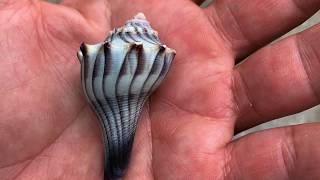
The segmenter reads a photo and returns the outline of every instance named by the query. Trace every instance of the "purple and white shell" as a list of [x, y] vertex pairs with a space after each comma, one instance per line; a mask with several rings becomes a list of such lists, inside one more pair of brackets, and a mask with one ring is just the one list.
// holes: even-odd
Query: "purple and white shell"
[[105, 177], [111, 179], [120, 179], [123, 175], [129, 162], [138, 119], [144, 104], [148, 98], [158, 87], [165, 77], [175, 56], [175, 50], [169, 48], [161, 43], [157, 32], [153, 30], [143, 14], [139, 13], [132, 19], [126, 22], [124, 26], [113, 30], [104, 42], [93, 45], [82, 44], [78, 53], [78, 57], [81, 64], [81, 77], [83, 89], [87, 99], [90, 105], [95, 112], [99, 120], [102, 131], [105, 154]]

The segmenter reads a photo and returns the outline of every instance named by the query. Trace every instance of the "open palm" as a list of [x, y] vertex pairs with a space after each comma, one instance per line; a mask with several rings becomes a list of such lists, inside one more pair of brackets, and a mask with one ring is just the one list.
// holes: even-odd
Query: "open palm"
[[[0, 179], [101, 179], [103, 175], [103, 154], [98, 125], [96, 118], [84, 99], [80, 83], [80, 67], [75, 55], [81, 42], [92, 43], [101, 41], [112, 27], [118, 26], [138, 12], [144, 12], [154, 28], [158, 30], [163, 42], [177, 50], [177, 56], [165, 81], [159, 89], [151, 98], [141, 116], [135, 140], [130, 166], [126, 175], [126, 179], [219, 179], [223, 180], [242, 179], [315, 179], [320, 176], [320, 143], [315, 137], [320, 136], [319, 125], [313, 124], [281, 128], [260, 132], [232, 142], [234, 133], [275, 118], [295, 113], [319, 104], [320, 90], [319, 82], [320, 56], [320, 27], [316, 26], [304, 32], [261, 48], [307, 18], [320, 8], [320, 0], [299, 1], [285, 0], [218, 0], [207, 9], [200, 9], [195, 2], [187, 0], [108, 0], [65, 0], [60, 6], [33, 0], [1, 0], [0, 5], [0, 75], [1, 93], [0, 113]], [[239, 62], [245, 58], [245, 62], [235, 66]]]

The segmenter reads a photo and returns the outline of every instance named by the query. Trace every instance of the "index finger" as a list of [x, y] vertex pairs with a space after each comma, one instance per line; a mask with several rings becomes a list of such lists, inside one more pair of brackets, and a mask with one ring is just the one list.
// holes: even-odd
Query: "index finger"
[[246, 57], [252, 52], [276, 39], [304, 21], [306, 20], [320, 8], [320, 0], [306, 0], [302, 1], [294, 0], [217, 0], [211, 5], [205, 11], [210, 20], [216, 22], [214, 23], [223, 34], [228, 41], [229, 45], [232, 49], [236, 57], [240, 60]]

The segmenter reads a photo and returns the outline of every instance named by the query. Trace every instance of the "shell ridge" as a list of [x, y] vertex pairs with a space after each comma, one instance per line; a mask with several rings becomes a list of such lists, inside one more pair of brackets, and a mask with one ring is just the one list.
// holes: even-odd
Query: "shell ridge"
[[[139, 23], [134, 24], [139, 27], [144, 31], [140, 33], [142, 33], [142, 34], [147, 36], [149, 40], [150, 39], [153, 43], [154, 44], [161, 44], [159, 39], [155, 38], [154, 37], [152, 32], [150, 36], [148, 28], [149, 30], [150, 28], [153, 33], [155, 31], [149, 27], [149, 28], [143, 26]], [[140, 32], [138, 31], [140, 30], [136, 29], [137, 32]]]
[[[149, 37], [153, 35], [156, 36], [155, 41], [157, 44], [161, 44], [160, 41], [160, 40], [157, 35], [154, 34], [159, 34], [154, 30], [152, 29], [150, 25], [146, 26], [144, 26], [140, 23], [136, 23], [136, 26], [140, 27], [143, 31], [144, 32], [143, 34], [147, 35]], [[151, 40], [153, 39], [151, 38], [150, 38]]]
[[[121, 110], [121, 104], [119, 104], [120, 99], [116, 92], [120, 92], [119, 91], [117, 88], [119, 84], [119, 80], [121, 75], [121, 69], [125, 66], [126, 60], [126, 58], [128, 54], [133, 48], [136, 44], [129, 44], [129, 45], [124, 57], [118, 59], [123, 61], [120, 63], [118, 62], [120, 65], [116, 71], [113, 71], [114, 74], [116, 74], [113, 78], [115, 84], [114, 95], [113, 99], [109, 99], [109, 101], [111, 100], [114, 107], [117, 112], [114, 112], [120, 116], [117, 117], [121, 118], [117, 120], [118, 124], [120, 119], [120, 121], [121, 125], [124, 124], [123, 120], [123, 113]], [[125, 168], [126, 170], [128, 158], [126, 158], [127, 147], [125, 143], [124, 145], [124, 140], [126, 139], [125, 132], [122, 127], [121, 129], [117, 129], [117, 131], [121, 131], [122, 135], [121, 146], [121, 151], [119, 151], [119, 159], [121, 159], [115, 163], [117, 163], [117, 167], [118, 169], [113, 171], [112, 173], [114, 177], [120, 177], [123, 175]], [[111, 91], [107, 92], [110, 93], [110, 92]]]
[[[160, 46], [160, 48], [156, 56], [149, 73], [148, 74], [147, 78], [143, 85], [142, 90], [141, 96], [140, 96], [138, 101], [139, 103], [139, 108], [142, 104], [143, 106], [143, 99], [147, 98], [150, 93], [151, 95], [151, 89], [153, 85], [158, 79], [159, 77], [164, 63], [163, 62], [164, 59], [163, 58], [165, 54], [164, 55], [165, 48], [162, 46]], [[148, 93], [145, 93], [146, 92]]]
[[[130, 148], [126, 148], [127, 150], [128, 151], [123, 154], [127, 156], [125, 157], [127, 160], [128, 161], [134, 140], [132, 137], [134, 137], [133, 134], [135, 134], [135, 128], [137, 124], [138, 117], [137, 115], [140, 111], [141, 113], [142, 108], [140, 108], [140, 106], [144, 104], [144, 100], [147, 98], [147, 94], [138, 97], [138, 104], [137, 106], [138, 108], [131, 113], [134, 113], [135, 118], [131, 124], [133, 124], [133, 125], [130, 129], [133, 130], [129, 132], [129, 136], [130, 135], [127, 142], [127, 146]], [[149, 77], [152, 72], [153, 67], [154, 68], [156, 62], [155, 60], [150, 70], [150, 72], [144, 84], [146, 84], [146, 81], [148, 81]], [[159, 54], [164, 52], [164, 49], [159, 49], [158, 55], [156, 56], [157, 59]], [[141, 91], [144, 91], [142, 87]], [[143, 86], [144, 88], [144, 85]]]
[[153, 34], [146, 33], [146, 36], [152, 41], [156, 44], [161, 44], [155, 37]]
[[[130, 44], [125, 46], [122, 50], [120, 49], [115, 49], [115, 51], [110, 51], [111, 57], [108, 57], [108, 59], [118, 59], [118, 61], [107, 61], [107, 65], [112, 69], [112, 73], [110, 73], [106, 75], [104, 83], [108, 85], [109, 86], [104, 86], [104, 92], [107, 98], [108, 103], [109, 103], [114, 114], [116, 118], [117, 130], [119, 134], [119, 141], [120, 145], [119, 146], [120, 148], [118, 154], [120, 159], [118, 162], [119, 171], [121, 171], [123, 165], [121, 164], [124, 162], [122, 158], [123, 158], [124, 144], [124, 138], [125, 138], [122, 124], [124, 124], [124, 120], [122, 116], [121, 109], [118, 102], [119, 102], [117, 95], [118, 90], [117, 89], [117, 84], [120, 77], [121, 68], [124, 64], [126, 55], [130, 49]], [[124, 55], [119, 56], [119, 52], [122, 52], [120, 51], [125, 51]]]
[[[84, 73], [85, 71], [85, 67], [89, 67], [85, 65], [83, 65], [81, 69], [81, 79], [84, 92], [84, 94], [90, 105], [93, 110], [96, 111], [95, 107], [94, 102], [92, 102], [88, 96], [87, 92], [85, 91], [87, 88], [86, 86]], [[86, 50], [84, 48], [80, 48], [80, 50], [81, 51], [77, 52], [83, 54], [83, 59], [87, 59], [88, 57]], [[106, 128], [103, 122], [100, 119], [100, 123], [103, 125], [104, 129], [103, 129], [105, 132]], [[84, 47], [85, 46], [83, 42], [81, 46], [82, 47]], [[83, 63], [87, 63], [89, 62], [83, 61]], [[105, 136], [104, 133], [103, 136]], [[96, 113], [98, 113], [97, 111]], [[98, 118], [100, 118], [99, 116]]]
[[[111, 70], [111, 65], [110, 63], [111, 61], [108, 62], [109, 59], [112, 59], [108, 56], [113, 53], [111, 51], [109, 42], [106, 42], [104, 50], [105, 58], [105, 66], [104, 70], [103, 79], [104, 79], [102, 83], [103, 91], [103, 95], [106, 101], [105, 108], [109, 107], [109, 109], [105, 111], [107, 111], [111, 112], [109, 122], [112, 126], [112, 129], [114, 129], [110, 131], [115, 133], [113, 134], [116, 135], [117, 139], [117, 147], [115, 151], [114, 155], [116, 158], [117, 159], [115, 163], [112, 164], [114, 164], [113, 168], [119, 168], [118, 166], [119, 164], [117, 163], [121, 160], [119, 158], [120, 150], [121, 146], [122, 148], [122, 141], [121, 122], [121, 117], [119, 117], [119, 114], [115, 106], [114, 100], [106, 95], [106, 91], [105, 88], [107, 83], [106, 82], [106, 77], [110, 75], [109, 74]], [[117, 169], [113, 169], [113, 171], [118, 171]]]
[[[103, 50], [104, 52], [104, 47], [101, 47], [97, 56], [94, 62], [94, 66], [93, 66], [96, 71], [92, 71], [92, 79], [93, 95], [95, 96], [97, 105], [98, 105], [98, 112], [100, 120], [104, 126], [106, 131], [107, 136], [109, 136], [111, 141], [105, 142], [104, 141], [104, 145], [108, 145], [108, 147], [104, 148], [111, 154], [107, 154], [105, 157], [106, 161], [108, 159], [114, 164], [119, 161], [117, 153], [118, 153], [119, 145], [118, 140], [117, 133], [110, 134], [115, 131], [110, 130], [116, 127], [109, 126], [113, 124], [109, 122], [115, 121], [114, 120], [114, 118], [113, 114], [107, 113], [111, 110], [105, 98], [104, 99], [103, 88], [103, 81], [102, 77], [104, 73], [104, 69], [105, 61]], [[111, 171], [113, 170], [111, 165], [107, 164]]]
[[126, 37], [124, 33], [122, 32], [124, 31], [119, 31], [117, 32], [119, 35], [120, 39], [126, 43], [131, 43]]
[[[168, 70], [170, 69], [166, 68], [170, 66], [170, 62], [166, 62], [170, 60], [166, 60], [168, 59], [168, 55], [167, 57], [165, 57], [163, 65], [158, 78], [153, 84], [151, 88], [151, 90], [149, 94], [148, 95], [147, 94], [145, 98], [141, 100], [141, 104], [144, 104], [148, 98], [152, 93], [158, 87], [165, 77], [167, 72], [168, 72]], [[136, 112], [139, 113], [142, 111], [142, 106], [141, 109]], [[136, 120], [137, 122], [138, 118], [136, 115]], [[136, 128], [136, 124], [135, 126], [132, 128]]]
[[[139, 60], [143, 59], [144, 54], [143, 53], [143, 45], [141, 44], [137, 46], [136, 45], [137, 55], [136, 63], [137, 65], [137, 69], [136, 67], [134, 74], [133, 72], [133, 77], [130, 84], [129, 91], [129, 118], [128, 129], [128, 133], [131, 137], [132, 132], [131, 127], [132, 121], [134, 121], [135, 120], [131, 118], [134, 116], [135, 112], [135, 106], [136, 104], [135, 99], [137, 99], [136, 94], [133, 94], [131, 93], [134, 85], [136, 75], [140, 72], [137, 71], [139, 71], [138, 67], [141, 66], [141, 61]], [[131, 140], [131, 139], [129, 139], [128, 141], [130, 144]], [[132, 147], [130, 145], [129, 143], [129, 147]]]
[[[130, 145], [131, 139], [131, 132], [130, 125], [134, 114], [135, 106], [136, 102], [135, 101], [137, 95], [133, 94], [131, 94], [131, 90], [133, 89], [134, 82], [134, 78], [138, 72], [138, 66], [141, 66], [141, 61], [138, 61], [143, 58], [143, 45], [139, 43], [137, 45], [136, 43], [134, 50], [135, 48], [136, 54], [137, 56], [135, 60], [132, 60], [136, 67], [134, 70], [132, 78], [129, 85], [128, 94], [128, 99], [129, 117], [127, 127], [128, 131], [127, 132], [130, 137], [130, 138], [127, 142], [129, 143], [128, 147], [133, 147]], [[129, 151], [130, 148], [126, 149]], [[129, 156], [128, 152], [127, 155]]]
[[125, 35], [129, 37], [133, 42], [140, 42], [140, 41], [134, 38], [130, 32], [125, 32]]
[[[122, 162], [126, 162], [127, 161], [126, 156], [126, 151], [127, 143], [126, 143], [129, 137], [129, 129], [128, 125], [129, 121], [129, 88], [132, 81], [134, 72], [133, 73], [131, 72], [136, 70], [136, 69], [130, 60], [132, 53], [134, 53], [137, 44], [133, 43], [131, 43], [125, 57], [123, 62], [121, 65], [121, 67], [119, 75], [117, 79], [116, 86], [116, 90], [117, 102], [119, 106], [120, 113], [122, 122], [122, 130], [124, 151], [121, 154]], [[123, 89], [127, 89], [126, 93], [125, 91], [124, 93]], [[122, 87], [124, 83], [126, 87]], [[123, 163], [124, 165], [127, 163]], [[123, 168], [125, 167], [120, 167]]]
[[135, 31], [137, 34], [137, 36], [143, 40], [152, 44], [159, 44], [157, 43], [156, 43], [152, 41], [151, 42], [148, 38], [144, 38], [143, 34], [144, 36], [144, 33], [140, 31], [139, 31], [137, 27], [135, 26], [133, 26], [135, 30]]
[[165, 53], [164, 60], [164, 62], [161, 72], [160, 72], [158, 80], [154, 83], [151, 89], [151, 92], [155, 91], [166, 76], [168, 71], [169, 71], [170, 68], [169, 68], [171, 64], [171, 59], [170, 61], [171, 57], [167, 55], [169, 54], [167, 53]]
[[[135, 116], [136, 119], [134, 120], [137, 122], [139, 117], [136, 115], [138, 114], [142, 111], [143, 107], [143, 106], [148, 98], [151, 94], [152, 92], [152, 88], [159, 78], [164, 65], [164, 59], [163, 59], [165, 55], [165, 47], [161, 46], [161, 47], [158, 52], [156, 57], [149, 74], [144, 84], [142, 89], [143, 93], [142, 92], [140, 97], [139, 95], [138, 105], [139, 109], [137, 109]], [[133, 129], [135, 129], [137, 124], [136, 122], [133, 127]], [[144, 93], [144, 92], [148, 92], [149, 93]]]
[[[127, 41], [130, 41], [126, 38], [123, 37], [127, 36], [130, 40], [131, 38], [132, 42], [136, 42], [145, 41], [152, 44], [160, 44], [160, 42], [155, 38], [151, 35], [149, 34], [149, 30], [145, 27], [141, 26], [140, 23], [133, 23], [131, 22], [126, 25], [127, 26], [133, 28], [134, 32], [130, 31], [127, 31], [125, 28], [121, 30], [121, 33], [123, 33], [122, 37]], [[139, 31], [137, 27], [137, 26], [141, 28], [143, 32]], [[140, 40], [137, 39], [133, 36], [137, 36]], [[153, 32], [155, 31], [151, 29], [152, 33]], [[144, 38], [144, 34], [146, 37], [148, 38]]]
[[[129, 129], [131, 130], [130, 134], [133, 136], [135, 134], [135, 130], [134, 127], [136, 127], [137, 121], [137, 117], [136, 119], [137, 113], [138, 115], [140, 111], [139, 108], [140, 103], [139, 102], [140, 96], [146, 96], [145, 92], [143, 92], [143, 88], [150, 74], [150, 72], [152, 68], [155, 61], [150, 59], [154, 59], [157, 57], [158, 53], [161, 49], [161, 46], [158, 45], [158, 49], [157, 53], [152, 54], [152, 56], [150, 57], [144, 55], [148, 52], [144, 52], [143, 54], [143, 55], [141, 59], [139, 58], [140, 62], [140, 64], [145, 57], [145, 61], [150, 61], [152, 62], [148, 66], [148, 63], [142, 63], [140, 66], [144, 68], [143, 69], [135, 73], [135, 79], [134, 77], [133, 82], [133, 84], [135, 80], [137, 81], [141, 80], [140, 85], [138, 92], [136, 92], [137, 96], [138, 97], [132, 97], [132, 99], [138, 98], [137, 99], [134, 103], [131, 116], [130, 118]], [[141, 53], [142, 52], [148, 50], [149, 51], [152, 49], [142, 49]], [[139, 66], [139, 62], [138, 62], [138, 66]], [[140, 78], [140, 79], [137, 78], [141, 77]], [[136, 75], [137, 74], [138, 72], [138, 75]]]
[[[153, 84], [150, 91], [149, 90], [149, 94], [145, 96], [146, 97], [142, 99], [140, 103], [143, 104], [145, 103], [148, 98], [152, 93], [155, 89], [157, 89], [161, 82], [162, 82], [166, 75], [169, 70], [168, 66], [169, 67], [170, 67], [171, 61], [173, 57], [168, 56], [164, 50], [163, 54], [164, 52], [164, 57], [161, 70], [160, 71], [159, 76], [155, 82]], [[142, 110], [143, 106], [141, 106], [137, 113], [140, 113]], [[136, 120], [137, 122], [138, 118], [136, 115]], [[165, 51], [166, 47], [163, 46]], [[136, 127], [137, 126], [133, 127], [136, 128]]]
[[[88, 61], [83, 61], [84, 64], [81, 69], [82, 71], [82, 79], [84, 82], [83, 84], [85, 92], [84, 90], [84, 93], [85, 95], [88, 100], [91, 107], [96, 113], [98, 116], [99, 121], [102, 126], [101, 128], [102, 128], [103, 133], [107, 133], [105, 124], [103, 120], [102, 121], [103, 116], [101, 116], [102, 112], [101, 114], [102, 109], [101, 108], [97, 103], [96, 99], [93, 95], [92, 78], [89, 77], [90, 76], [92, 77], [93, 71], [93, 67], [92, 69], [93, 64], [90, 64], [91, 61], [95, 61], [95, 57], [94, 57], [91, 59], [88, 54], [87, 49], [83, 52], [83, 53], [87, 60]], [[109, 158], [109, 148], [105, 148], [104, 152], [108, 154], [105, 155], [105, 162], [113, 162], [113, 160]], [[109, 145], [108, 136], [107, 138], [105, 134], [103, 134], [103, 137], [107, 139], [103, 139], [104, 145]], [[88, 72], [86, 73], [87, 75], [85, 76], [84, 70], [85, 71], [92, 71], [92, 73]], [[108, 171], [109, 167], [109, 164], [107, 164], [106, 168]], [[95, 56], [95, 54], [92, 55]], [[82, 51], [84, 50], [83, 48]]]

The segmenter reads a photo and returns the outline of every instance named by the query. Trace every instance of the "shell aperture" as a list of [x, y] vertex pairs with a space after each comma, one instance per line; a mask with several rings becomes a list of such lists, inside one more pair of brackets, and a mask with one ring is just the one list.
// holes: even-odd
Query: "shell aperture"
[[93, 45], [82, 44], [78, 53], [78, 57], [81, 64], [81, 78], [83, 90], [88, 102], [98, 117], [102, 131], [103, 137], [105, 159], [105, 177], [111, 179], [120, 179], [123, 175], [129, 162], [138, 119], [144, 104], [148, 98], [157, 88], [161, 83], [165, 77], [175, 56], [175, 51], [169, 48], [161, 43], [157, 32], [153, 30], [143, 14], [140, 13], [132, 19], [126, 22], [124, 26], [113, 30], [104, 42]]

